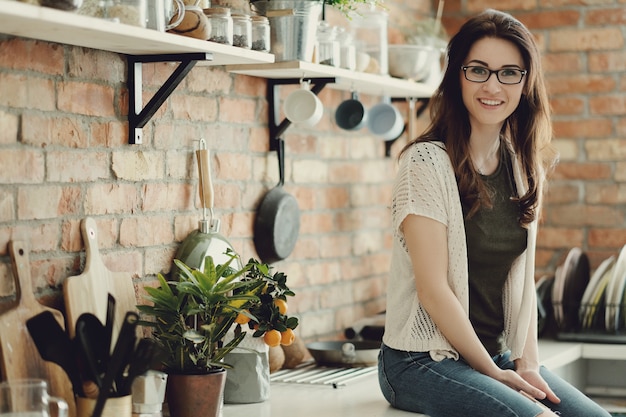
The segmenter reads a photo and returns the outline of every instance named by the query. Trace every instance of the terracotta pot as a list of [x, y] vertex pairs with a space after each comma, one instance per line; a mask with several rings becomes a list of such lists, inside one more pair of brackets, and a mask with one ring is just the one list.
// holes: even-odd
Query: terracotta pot
[[171, 417], [219, 417], [223, 403], [223, 396], [226, 377], [226, 370], [222, 369], [208, 374], [200, 375], [178, 375], [172, 374], [168, 375], [166, 391], [166, 399]]

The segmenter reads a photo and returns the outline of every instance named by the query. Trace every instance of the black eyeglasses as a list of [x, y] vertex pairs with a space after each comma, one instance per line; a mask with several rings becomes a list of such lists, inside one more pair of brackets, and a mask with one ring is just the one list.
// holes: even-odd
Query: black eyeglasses
[[462, 66], [461, 69], [463, 70], [465, 78], [470, 82], [483, 83], [485, 82], [495, 73], [498, 80], [501, 84], [509, 85], [514, 84], [519, 84], [522, 80], [527, 71], [515, 68], [504, 68], [496, 70], [491, 70], [482, 66]]

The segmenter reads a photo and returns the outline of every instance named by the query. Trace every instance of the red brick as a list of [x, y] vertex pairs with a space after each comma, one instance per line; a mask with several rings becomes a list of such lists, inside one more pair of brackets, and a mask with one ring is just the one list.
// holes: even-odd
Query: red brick
[[137, 189], [134, 185], [126, 184], [96, 184], [87, 187], [84, 205], [85, 213], [91, 215], [118, 214], [135, 212], [139, 205], [139, 198]]
[[580, 246], [584, 240], [584, 235], [583, 231], [577, 228], [549, 227], [543, 226], [538, 229], [537, 246], [545, 249], [550, 247], [550, 249], [567, 247]]
[[609, 119], [589, 118], [579, 119], [573, 120], [557, 120], [553, 121], [553, 127], [556, 136], [560, 138], [594, 138], [605, 137], [611, 135], [613, 130], [613, 122]]
[[622, 228], [600, 229], [593, 228], [589, 230], [588, 237], [588, 242], [590, 247], [611, 248], [619, 250], [626, 244], [626, 229]]
[[611, 51], [607, 52], [590, 53], [588, 57], [589, 63], [589, 70], [593, 72], [622, 72], [626, 71], [626, 52], [622, 51]]
[[584, 70], [584, 66], [581, 55], [577, 52], [564, 52], [552, 53], [548, 52], [543, 54], [542, 55], [542, 65], [544, 73], [557, 75], [570, 74], [578, 74]]
[[115, 116], [114, 99], [114, 91], [112, 87], [86, 82], [61, 82], [58, 87], [58, 106], [60, 110], [73, 113], [91, 116], [106, 117]]
[[516, 13], [515, 16], [527, 26], [531, 31], [543, 29], [560, 28], [571, 26], [575, 26], [579, 23], [580, 17], [580, 12], [576, 10], [540, 10], [542, 11], [523, 13]]
[[126, 61], [122, 55], [109, 52], [85, 48], [69, 48], [68, 53], [68, 75], [73, 78], [105, 81], [114, 80], [118, 82], [124, 82], [126, 78]]
[[88, 145], [88, 134], [81, 124], [76, 122], [76, 118], [62, 117], [52, 117], [29, 113], [25, 113], [22, 118], [22, 140], [26, 143], [43, 147], [54, 145], [65, 147], [80, 148], [86, 148]]
[[550, 103], [554, 113], [557, 115], [578, 115], [582, 114], [585, 110], [585, 100], [577, 97], [551, 97]]
[[617, 26], [626, 24], [626, 12], [623, 6], [611, 8], [610, 7], [598, 9], [591, 9], [586, 12], [585, 24], [591, 26]]
[[18, 133], [19, 119], [16, 115], [2, 111], [0, 111], [0, 144], [8, 144], [15, 143], [18, 138]]
[[548, 211], [551, 204], [573, 203], [579, 201], [580, 191], [579, 187], [565, 183], [550, 181], [548, 185], [545, 204], [547, 205], [546, 211]]
[[1, 184], [26, 184], [39, 183], [44, 180], [45, 170], [45, 165], [44, 154], [39, 150], [31, 150], [26, 148], [22, 150], [4, 149], [0, 153], [0, 181]]
[[64, 50], [63, 46], [59, 44], [40, 41], [29, 40], [21, 38], [10, 38], [0, 42], [0, 62], [8, 68], [29, 71], [33, 71], [53, 75], [62, 75], [64, 72]]
[[607, 95], [597, 95], [589, 98], [589, 106], [592, 115], [621, 115], [626, 114], [626, 94], [622, 95], [613, 94], [611, 95], [605, 94]]
[[177, 119], [207, 122], [214, 122], [218, 120], [218, 104], [216, 99], [212, 98], [192, 96], [184, 96], [178, 93], [174, 93], [169, 99], [173, 117]]
[[554, 175], [554, 179], [573, 179], [596, 180], [608, 179], [612, 178], [612, 170], [611, 165], [599, 163], [584, 163], [570, 162], [572, 163], [563, 162], [558, 164]]
[[563, 29], [551, 31], [549, 49], [551, 51], [589, 51], [607, 49], [621, 49], [624, 45], [624, 38], [619, 28], [605, 27], [607, 28]]
[[555, 76], [548, 76], [548, 89], [551, 94], [573, 94], [580, 93], [595, 94], [601, 92], [610, 92], [614, 91], [616, 86], [614, 78], [610, 76], [600, 75], [579, 74], [569, 76], [565, 75]]
[[21, 74], [12, 74], [0, 73], [0, 105], [9, 107], [33, 109], [45, 111], [50, 111], [55, 110], [56, 106], [55, 101], [55, 85], [53, 81], [49, 79]]
[[586, 196], [585, 201], [590, 204], [605, 204], [609, 205], [626, 204], [626, 184], [598, 184], [592, 183], [586, 186], [585, 194]]
[[73, 183], [97, 181], [98, 180], [110, 178], [110, 163], [108, 154], [104, 152], [91, 152], [87, 151], [77, 152], [67, 151], [51, 151], [47, 152], [48, 181]]
[[82, 250], [83, 246], [81, 238], [81, 221], [75, 219], [71, 219], [63, 222], [62, 227], [61, 245], [61, 249], [67, 252], [78, 252]]
[[581, 227], [585, 226], [606, 227], [620, 227], [624, 221], [624, 211], [618, 207], [590, 206], [578, 204], [563, 206], [552, 206], [548, 215], [548, 221], [555, 226], [562, 226]]
[[[511, 11], [512, 10], [532, 10], [537, 7], [537, 0], [500, 0], [497, 5], [498, 9], [503, 10]], [[468, 0], [466, 4], [466, 11], [474, 13], [480, 12], [487, 8], [494, 7], [493, 1], [485, 0]]]
[[142, 216], [144, 217], [123, 218], [120, 227], [120, 245], [127, 247], [142, 247], [160, 245], [173, 242], [173, 231], [171, 226], [164, 216]]

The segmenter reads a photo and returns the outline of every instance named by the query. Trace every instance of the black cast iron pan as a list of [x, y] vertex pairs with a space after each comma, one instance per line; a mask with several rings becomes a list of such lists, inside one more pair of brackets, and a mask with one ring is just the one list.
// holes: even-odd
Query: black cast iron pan
[[300, 212], [296, 198], [284, 190], [284, 139], [277, 138], [277, 153], [279, 168], [279, 183], [264, 196], [258, 208], [254, 228], [254, 242], [257, 253], [262, 261], [267, 264], [282, 260], [288, 257], [294, 249], [299, 234], [300, 222]]

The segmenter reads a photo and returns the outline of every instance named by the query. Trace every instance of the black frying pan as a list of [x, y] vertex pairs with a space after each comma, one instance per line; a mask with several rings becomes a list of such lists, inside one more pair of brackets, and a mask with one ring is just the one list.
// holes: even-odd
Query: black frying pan
[[263, 263], [273, 263], [287, 258], [293, 250], [298, 237], [300, 225], [300, 212], [296, 198], [284, 190], [284, 140], [278, 137], [277, 153], [279, 168], [279, 183], [264, 196], [258, 208], [254, 228], [254, 243], [258, 255]]

